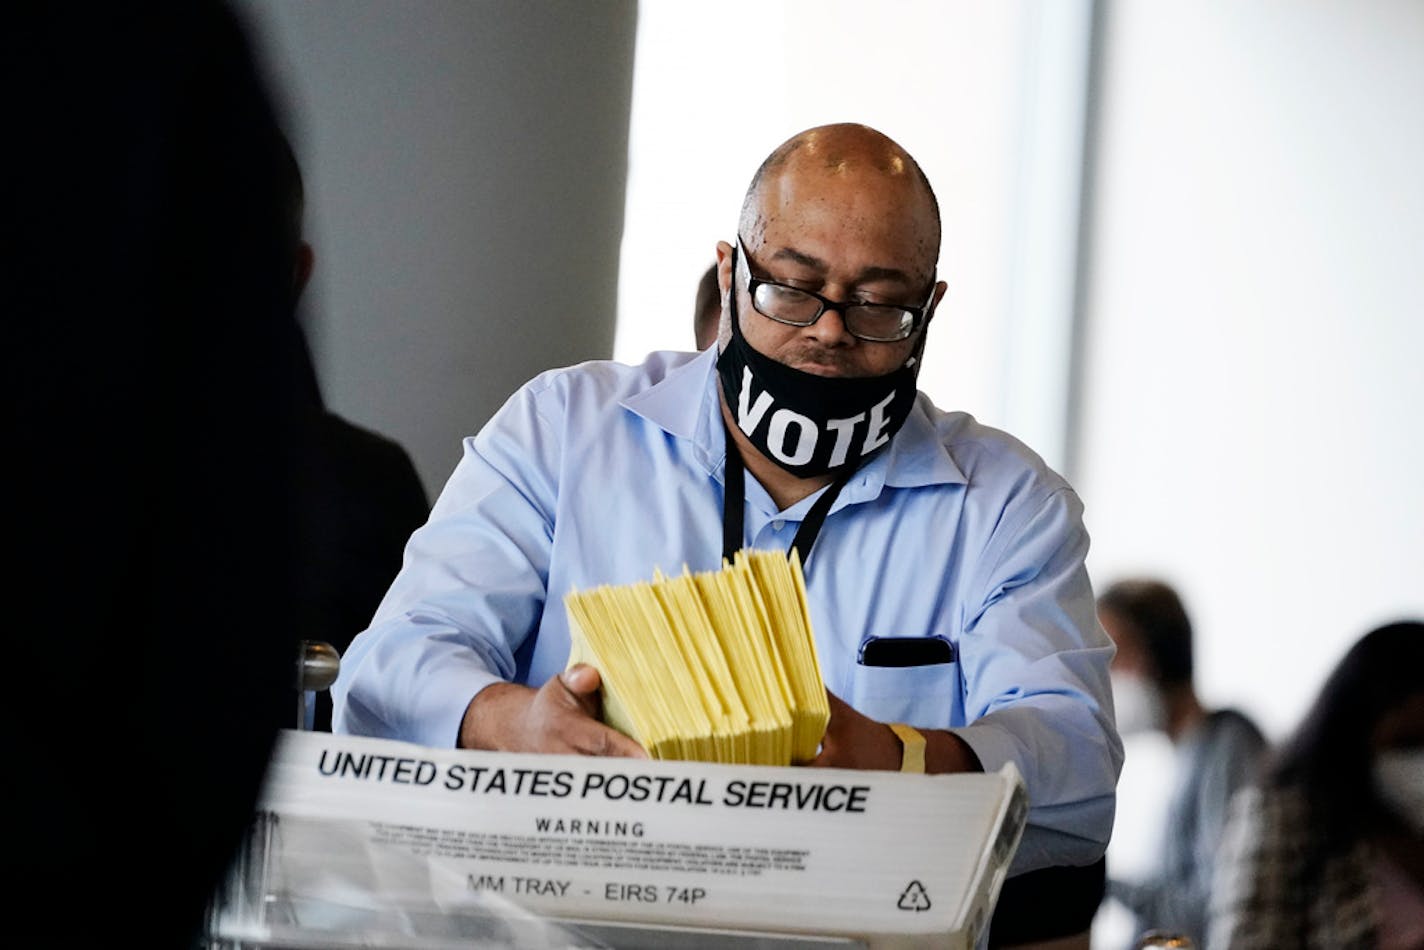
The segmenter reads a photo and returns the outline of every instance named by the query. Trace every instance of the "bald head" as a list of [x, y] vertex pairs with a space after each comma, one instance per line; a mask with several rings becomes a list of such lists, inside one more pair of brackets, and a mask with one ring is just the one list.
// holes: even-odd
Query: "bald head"
[[739, 222], [740, 236], [753, 248], [760, 245], [767, 228], [786, 215], [803, 213], [812, 205], [839, 212], [848, 228], [887, 227], [908, 229], [916, 261], [907, 261], [927, 282], [938, 258], [940, 239], [940, 211], [933, 190], [918, 163], [902, 147], [879, 131], [860, 124], [843, 123], [816, 127], [797, 134], [775, 149], [756, 171], [746, 193]]

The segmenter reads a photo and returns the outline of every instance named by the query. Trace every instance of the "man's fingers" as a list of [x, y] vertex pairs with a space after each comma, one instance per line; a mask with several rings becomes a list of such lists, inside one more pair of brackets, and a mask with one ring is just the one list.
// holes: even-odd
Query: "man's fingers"
[[583, 664], [579, 664], [546, 683], [546, 689], [550, 690], [550, 698], [555, 698], [558, 705], [573, 705], [580, 709], [584, 715], [595, 720], [599, 718], [601, 710], [600, 677], [596, 668]]
[[590, 750], [591, 754], [602, 756], [636, 758], [647, 759], [649, 757], [645, 749], [631, 738], [611, 728], [604, 727], [598, 748]]
[[605, 757], [649, 758], [646, 751], [634, 740], [599, 721], [572, 714], [569, 719], [564, 720], [555, 743], [542, 750], [547, 752]]
[[583, 697], [598, 691], [601, 681], [598, 671], [593, 667], [586, 664], [578, 664], [560, 674], [560, 679], [567, 690], [576, 696]]
[[588, 755], [639, 758], [649, 758], [645, 749], [631, 738], [607, 726], [598, 720], [601, 678], [597, 669], [586, 664], [578, 664], [557, 676], [567, 701], [571, 701], [582, 710], [580, 721], [568, 723], [559, 730], [566, 738], [569, 752]]

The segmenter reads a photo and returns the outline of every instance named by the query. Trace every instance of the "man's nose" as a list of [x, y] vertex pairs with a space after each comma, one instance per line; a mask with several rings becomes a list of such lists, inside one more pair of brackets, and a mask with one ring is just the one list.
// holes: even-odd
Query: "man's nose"
[[816, 322], [807, 328], [808, 332], [824, 345], [851, 345], [857, 340], [848, 330], [844, 316], [845, 304], [826, 307]]

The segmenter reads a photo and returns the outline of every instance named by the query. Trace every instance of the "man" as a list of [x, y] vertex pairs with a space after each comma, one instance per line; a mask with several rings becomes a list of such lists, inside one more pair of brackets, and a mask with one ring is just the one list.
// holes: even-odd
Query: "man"
[[941, 239], [938, 206], [918, 164], [893, 141], [862, 125], [832, 125], [802, 132], [777, 149], [758, 170], [745, 197], [737, 241], [716, 246], [723, 317], [717, 346], [697, 354], [654, 353], [638, 368], [603, 362], [545, 373], [526, 386], [473, 438], [368, 631], [356, 638], [334, 690], [337, 730], [470, 748], [639, 756], [640, 746], [597, 721], [599, 674], [586, 666], [564, 673], [570, 643], [562, 598], [571, 589], [647, 580], [654, 571], [712, 570], [739, 547], [799, 549], [805, 563], [811, 616], [833, 713], [815, 765], [899, 770], [906, 755], [894, 722], [921, 730], [927, 772], [994, 770], [1011, 761], [1023, 772], [1034, 808], [1012, 870], [1089, 865], [1101, 858], [1110, 832], [1121, 753], [1109, 706], [1110, 643], [1097, 623], [1084, 560], [1088, 543], [1073, 490], [1020, 443], [961, 414], [942, 413], [914, 389], [926, 328], [947, 286], [933, 276]]
[[[304, 334], [299, 333], [295, 345], [299, 352], [296, 418], [299, 428], [301, 451], [296, 483], [296, 551], [304, 576], [294, 620], [303, 640], [325, 642], [341, 654], [369, 621], [400, 565], [404, 542], [429, 514], [429, 501], [412, 459], [400, 443], [343, 417], [326, 406]], [[280, 175], [286, 273], [291, 275], [294, 313], [315, 267], [315, 253], [305, 234], [305, 186], [300, 166], [285, 135], [277, 135], [273, 144]], [[318, 692], [311, 709], [310, 729], [327, 732], [331, 727], [331, 702], [328, 692]]]
[[1174, 745], [1178, 783], [1168, 800], [1156, 872], [1142, 882], [1108, 880], [1108, 896], [1122, 902], [1137, 918], [1138, 931], [1153, 929], [1185, 934], [1204, 947], [1211, 882], [1232, 795], [1255, 778], [1267, 747], [1259, 727], [1240, 712], [1228, 709], [1206, 710], [1193, 687], [1193, 635], [1190, 620], [1176, 590], [1158, 579], [1123, 579], [1110, 586], [1099, 598], [1099, 617], [1118, 649], [1110, 669], [1118, 724], [1123, 736], [1154, 729], [1164, 731]]

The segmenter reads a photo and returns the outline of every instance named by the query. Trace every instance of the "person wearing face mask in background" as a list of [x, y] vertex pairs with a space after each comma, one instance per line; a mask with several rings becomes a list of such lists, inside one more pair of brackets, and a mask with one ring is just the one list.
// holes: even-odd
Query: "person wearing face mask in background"
[[1273, 759], [1259, 787], [1244, 790], [1233, 803], [1212, 900], [1212, 950], [1326, 950], [1421, 950], [1424, 946], [1424, 622], [1409, 620], [1380, 626], [1360, 638], [1334, 668], [1302, 722]]
[[1167, 801], [1154, 872], [1142, 881], [1128, 881], [1109, 875], [1107, 897], [1121, 903], [1135, 916], [1137, 932], [1163, 930], [1191, 937], [1199, 947], [1204, 945], [1207, 928], [1206, 908], [1217, 851], [1233, 794], [1256, 778], [1267, 746], [1261, 730], [1240, 710], [1205, 708], [1193, 684], [1193, 634], [1190, 619], [1176, 590], [1159, 579], [1130, 577], [1110, 585], [1098, 597], [1099, 620], [1118, 647], [1110, 671], [1118, 729], [1124, 737], [1152, 730], [1163, 731], [1172, 743], [1177, 782]]
[[878, 131], [850, 123], [807, 129], [772, 151], [746, 191], [735, 237], [715, 247], [722, 319], [716, 343], [699, 352], [654, 352], [636, 367], [603, 360], [546, 372], [525, 386], [470, 440], [369, 628], [354, 639], [333, 689], [334, 731], [401, 739], [434, 746], [643, 757], [637, 742], [599, 722], [599, 671], [567, 666], [570, 634], [563, 599], [570, 590], [646, 581], [654, 572], [711, 571], [745, 547], [801, 552], [818, 655], [833, 711], [814, 766], [946, 772], [997, 770], [1012, 761], [1023, 775], [1032, 806], [989, 937], [998, 946], [1085, 935], [1098, 903], [1123, 751], [1112, 720], [1108, 669], [1113, 647], [1098, 623], [1085, 560], [1089, 544], [1078, 494], [1023, 443], [962, 413], [940, 410], [915, 388], [925, 333], [947, 286], [935, 274], [942, 236], [938, 205], [922, 169], [905, 150]]

